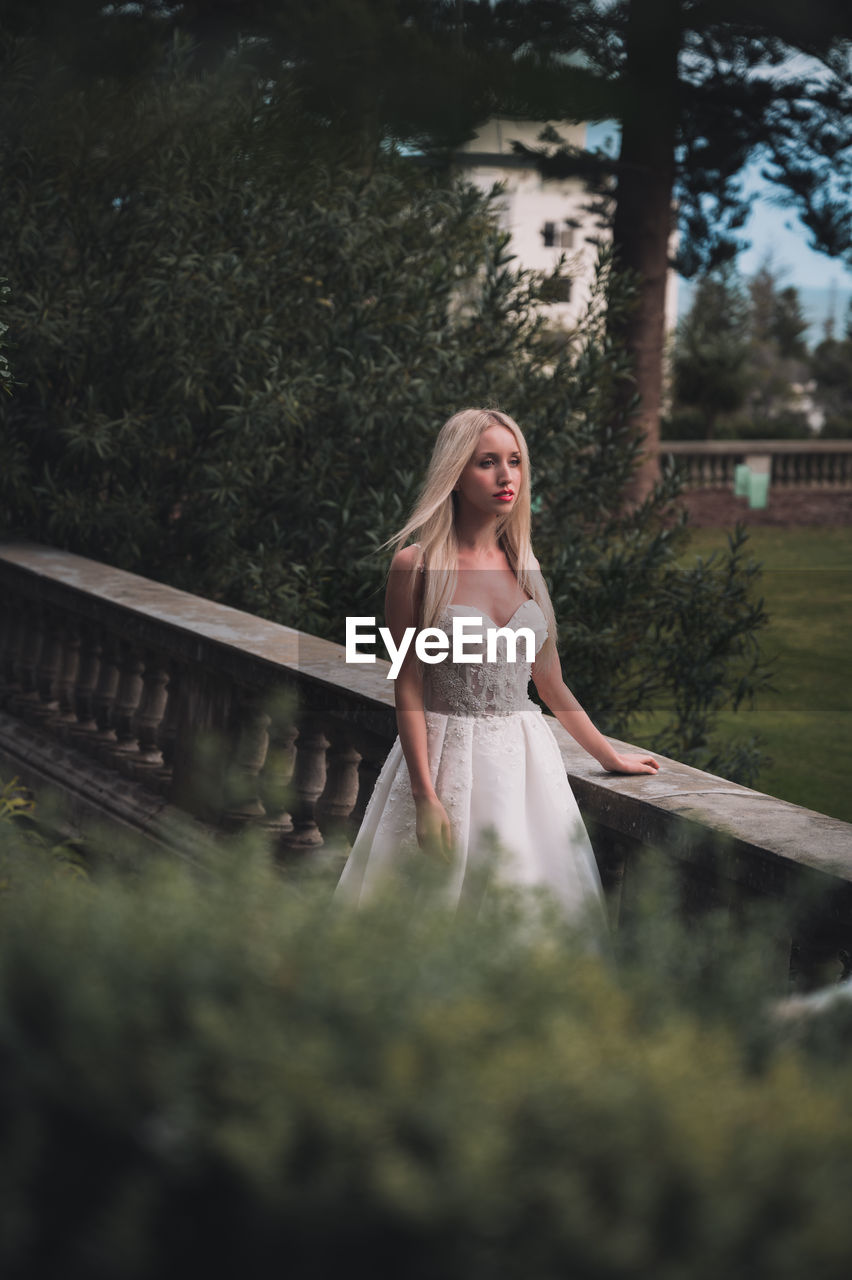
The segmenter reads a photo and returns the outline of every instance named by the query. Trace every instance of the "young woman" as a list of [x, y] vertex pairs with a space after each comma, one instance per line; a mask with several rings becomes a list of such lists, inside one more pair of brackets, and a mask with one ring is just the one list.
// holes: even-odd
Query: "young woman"
[[[571, 914], [578, 914], [602, 895], [595, 862], [554, 736], [527, 691], [530, 676], [544, 702], [576, 741], [610, 772], [655, 773], [659, 764], [650, 756], [618, 753], [595, 727], [564, 684], [556, 647], [556, 626], [549, 595], [530, 544], [530, 483], [527, 447], [519, 427], [508, 415], [493, 410], [467, 409], [448, 419], [438, 437], [421, 495], [408, 522], [388, 545], [397, 547], [388, 578], [385, 621], [398, 647], [407, 628], [439, 628], [449, 636], [456, 618], [481, 619], [481, 632], [500, 627], [520, 633], [514, 662], [504, 637], [488, 662], [455, 662], [451, 651], [438, 663], [423, 665], [410, 645], [394, 685], [399, 735], [381, 773], [338, 886], [337, 897], [353, 902], [364, 901], [394, 869], [414, 868], [425, 856], [447, 862], [442, 886], [454, 903], [482, 889], [483, 875], [493, 863], [499, 880], [548, 888]], [[487, 655], [486, 645], [470, 641], [477, 624], [467, 623], [466, 652]], [[531, 631], [535, 660], [527, 662], [523, 633]]]

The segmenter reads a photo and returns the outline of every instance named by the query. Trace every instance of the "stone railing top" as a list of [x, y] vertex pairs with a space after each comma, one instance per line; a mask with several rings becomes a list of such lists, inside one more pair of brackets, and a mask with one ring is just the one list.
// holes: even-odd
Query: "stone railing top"
[[675, 455], [735, 455], [786, 454], [827, 454], [852, 453], [852, 439], [775, 440], [771, 439], [747, 440], [715, 440], [660, 441], [660, 452]]
[[[308, 685], [328, 696], [334, 713], [361, 719], [366, 711], [374, 728], [385, 734], [393, 728], [393, 684], [386, 678], [388, 663], [347, 665], [342, 646], [68, 552], [27, 544], [0, 544], [0, 575], [43, 600], [115, 628], [190, 661], [202, 662], [260, 685], [278, 676]], [[780, 800], [658, 755], [662, 767], [657, 775], [620, 776], [606, 773], [555, 721], [551, 721], [569, 777], [580, 799], [614, 830], [667, 850], [700, 829], [723, 838], [736, 878], [756, 882], [796, 863], [852, 883], [852, 825]], [[629, 744], [610, 739], [621, 748], [637, 750]]]
[[[0, 544], [0, 564], [19, 571], [22, 579], [38, 585], [38, 594], [47, 604], [67, 605], [72, 592], [77, 615], [117, 626], [125, 634], [189, 660], [212, 662], [231, 673], [250, 662], [267, 677], [296, 673], [322, 685], [345, 689], [393, 708], [393, 685], [384, 677], [389, 665], [346, 667], [343, 646], [76, 554], [34, 544]], [[357, 681], [350, 678], [357, 671]]]
[[[852, 824], [796, 805], [654, 753], [661, 766], [657, 775], [621, 776], [607, 773], [554, 721], [550, 721], [575, 792], [585, 785], [598, 791], [595, 809], [607, 815], [608, 825], [647, 844], [666, 850], [681, 822], [713, 831], [727, 846], [732, 859], [755, 856], [805, 866], [852, 883]], [[637, 746], [609, 737], [619, 750], [636, 751]], [[753, 877], [733, 871], [737, 878], [760, 880], [762, 872]]]

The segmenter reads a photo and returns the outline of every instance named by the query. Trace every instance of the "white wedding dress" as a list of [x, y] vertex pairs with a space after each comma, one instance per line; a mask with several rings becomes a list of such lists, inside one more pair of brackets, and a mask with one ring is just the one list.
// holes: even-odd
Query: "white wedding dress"
[[[505, 641], [498, 640], [497, 662], [453, 663], [451, 654], [442, 662], [424, 668], [424, 698], [431, 777], [452, 826], [453, 854], [445, 875], [440, 878], [441, 890], [454, 906], [470, 895], [479, 898], [491, 874], [498, 882], [547, 889], [569, 915], [576, 918], [590, 911], [601, 920], [602, 889], [591, 845], [567, 778], [558, 745], [539, 708], [527, 697], [531, 668], [522, 637], [518, 641], [516, 662], [508, 661]], [[415, 811], [406, 764], [398, 737], [380, 774], [336, 891], [336, 899], [356, 904], [366, 901], [394, 872], [409, 875], [425, 863], [436, 863], [418, 850], [415, 833]], [[536, 654], [547, 638], [546, 622], [538, 603], [528, 598], [505, 626], [534, 631]], [[440, 622], [448, 632], [455, 614], [483, 617], [483, 629], [494, 623], [473, 606], [452, 604]], [[466, 652], [478, 652], [469, 635], [465, 640]]]

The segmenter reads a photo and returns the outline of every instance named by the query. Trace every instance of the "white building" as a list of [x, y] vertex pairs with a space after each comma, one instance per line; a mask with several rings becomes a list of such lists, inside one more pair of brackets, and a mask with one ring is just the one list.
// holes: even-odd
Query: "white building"
[[[567, 258], [566, 274], [570, 276], [560, 299], [551, 304], [554, 325], [571, 329], [585, 310], [594, 274], [598, 242], [609, 235], [589, 209], [592, 197], [580, 178], [544, 179], [533, 160], [514, 151], [511, 144], [516, 140], [531, 148], [541, 145], [539, 141], [545, 122], [494, 117], [480, 128], [476, 136], [455, 154], [459, 168], [480, 190], [488, 191], [498, 182], [505, 188], [501, 223], [511, 235], [511, 248], [521, 267], [551, 273], [563, 253]], [[567, 144], [585, 149], [587, 125], [554, 122], [554, 126]], [[669, 275], [666, 306], [667, 328], [673, 328], [677, 315], [676, 275], [672, 270]]]

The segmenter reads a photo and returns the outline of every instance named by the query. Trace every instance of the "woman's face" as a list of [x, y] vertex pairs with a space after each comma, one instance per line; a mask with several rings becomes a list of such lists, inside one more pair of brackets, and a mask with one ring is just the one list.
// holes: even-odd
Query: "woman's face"
[[497, 515], [510, 512], [517, 499], [522, 477], [522, 459], [514, 434], [507, 427], [495, 424], [486, 429], [480, 436], [473, 454], [462, 471], [457, 484], [457, 491], [460, 504], [466, 503], [479, 512]]

